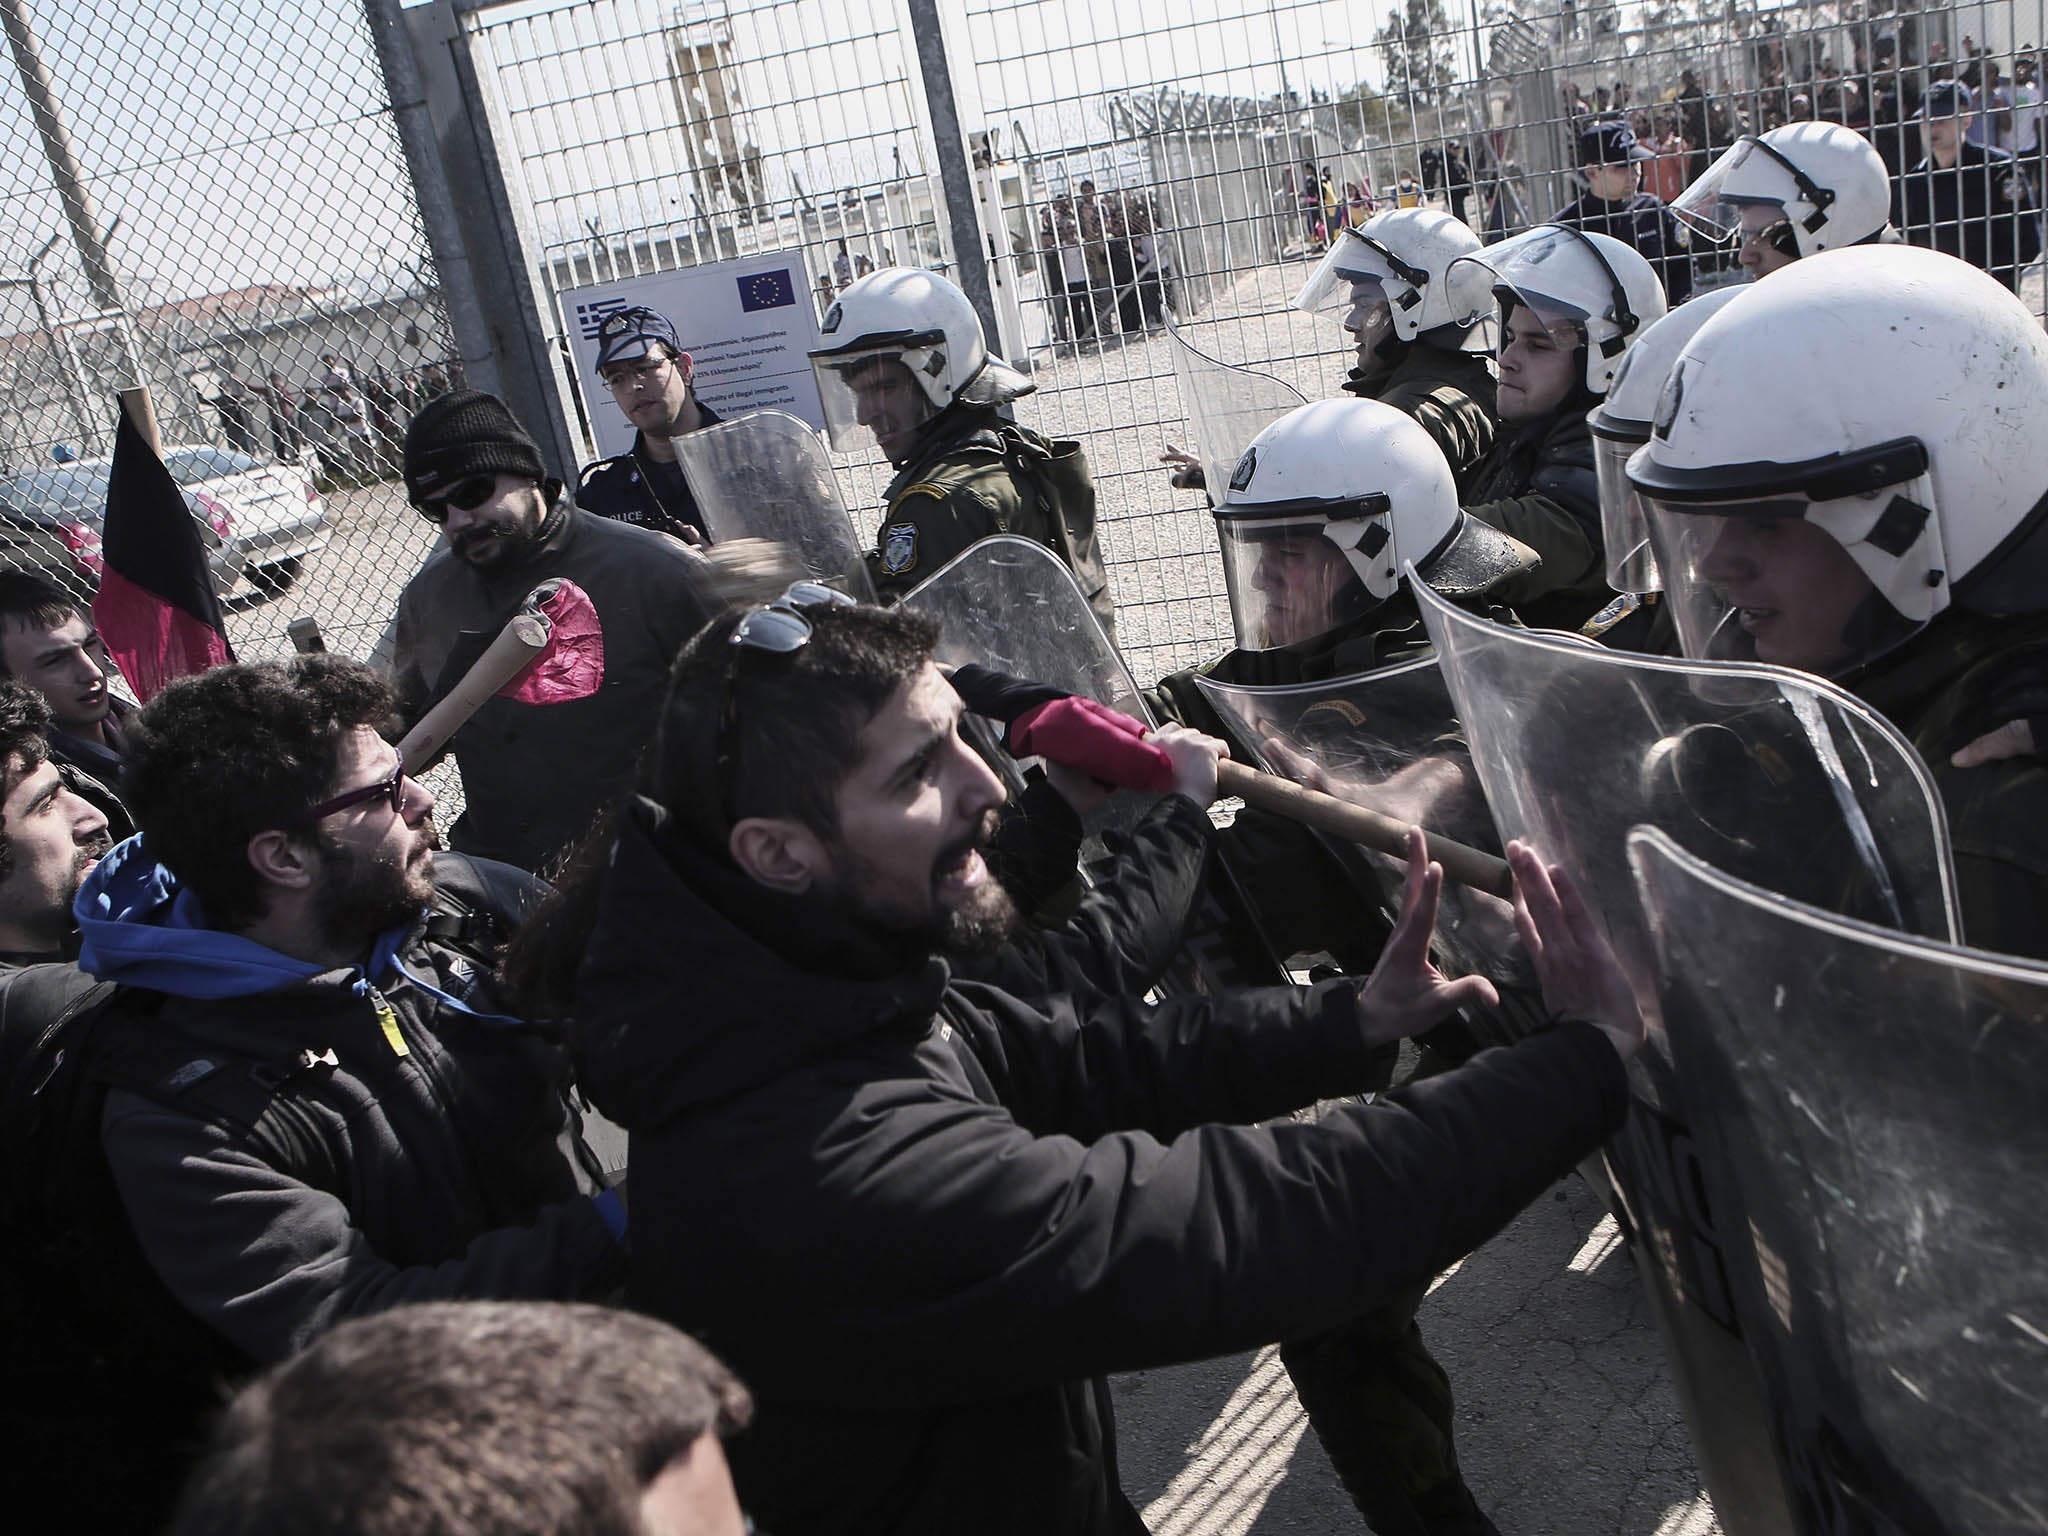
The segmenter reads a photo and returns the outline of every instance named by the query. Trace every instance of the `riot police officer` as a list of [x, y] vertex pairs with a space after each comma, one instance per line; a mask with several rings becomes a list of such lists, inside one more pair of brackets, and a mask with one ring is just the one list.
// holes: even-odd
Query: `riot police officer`
[[1480, 250], [1480, 239], [1462, 222], [1434, 208], [1397, 208], [1378, 215], [1360, 228], [1342, 230], [1292, 306], [1306, 313], [1339, 313], [1356, 346], [1356, 361], [1343, 387], [1347, 393], [1383, 402], [1413, 416], [1438, 444], [1462, 486], [1488, 453], [1496, 436], [1495, 385], [1487, 360], [1494, 342], [1489, 317], [1456, 314], [1444, 279], [1452, 262]]
[[[1429, 641], [1403, 569], [1410, 561], [1443, 596], [1491, 619], [1514, 621], [1490, 596], [1507, 578], [1534, 567], [1533, 552], [1460, 510], [1450, 464], [1419, 422], [1382, 401], [1338, 399], [1301, 406], [1255, 437], [1214, 509], [1238, 645], [1205, 668], [1164, 678], [1151, 699], [1159, 712], [1232, 738], [1234, 754], [1253, 758], [1258, 747], [1208, 705], [1196, 678], [1251, 685], [1311, 682], [1379, 672], [1427, 654]], [[1494, 1530], [1465, 1485], [1454, 1448], [1452, 1386], [1413, 1321], [1420, 1292], [1376, 1309], [1345, 1328], [1287, 1343], [1281, 1353], [1313, 1425], [1353, 1501], [1375, 1530], [1434, 1536], [1486, 1536]], [[1370, 968], [1381, 924], [1373, 895], [1303, 827], [1246, 809], [1221, 838], [1222, 856], [1252, 901], [1260, 927], [1281, 951], [1328, 952], [1351, 969]], [[1428, 719], [1417, 719], [1418, 739], [1456, 735], [1439, 686]], [[1416, 790], [1440, 793], [1446, 759], [1433, 759], [1406, 776]], [[1309, 713], [1338, 733], [1349, 733], [1352, 719], [1343, 699]]]
[[1871, 246], [1796, 265], [1730, 303], [1694, 336], [1667, 380], [1650, 440], [1629, 461], [1685, 654], [1791, 666], [1835, 679], [1890, 717], [1928, 761], [1947, 810], [1966, 937], [1981, 948], [2048, 954], [2048, 765], [2031, 757], [1965, 769], [1950, 762], [1959, 747], [2009, 717], [2014, 680], [2038, 676], [2048, 642], [2048, 447], [2037, 427], [2048, 404], [2048, 339], [2023, 305], [1991, 278], [1946, 255], [1902, 246]]
[[1707, 172], [1688, 186], [1671, 205], [1673, 214], [1702, 239], [1719, 244], [1736, 243], [1739, 262], [1753, 279], [1820, 252], [1897, 237], [1890, 227], [1891, 186], [1881, 155], [1863, 135], [1833, 122], [1805, 121], [1785, 125], [1760, 136], [1745, 135], [1721, 154]]
[[1082, 448], [1074, 441], [1052, 441], [1009, 420], [1004, 408], [1037, 386], [989, 353], [978, 317], [961, 289], [925, 269], [887, 268], [854, 281], [829, 309], [820, 329], [824, 345], [811, 354], [833, 447], [850, 452], [870, 436], [898, 471], [884, 492], [885, 506], [870, 564], [876, 590], [885, 600], [901, 595], [978, 540], [1002, 532], [1032, 537], [1062, 555], [1106, 628], [1113, 623], [1113, 606], [1096, 536], [1094, 492]]
[[1467, 512], [1535, 550], [1541, 567], [1504, 585], [1498, 597], [1534, 627], [1577, 630], [1607, 606], [1597, 474], [1586, 414], [1606, 394], [1624, 353], [1643, 329], [1666, 313], [1663, 290], [1645, 258], [1614, 238], [1558, 225], [1544, 225], [1454, 262], [1449, 277], [1456, 309], [1474, 315], [1497, 308], [1501, 326], [1498, 403], [1503, 433], [1463, 499]]

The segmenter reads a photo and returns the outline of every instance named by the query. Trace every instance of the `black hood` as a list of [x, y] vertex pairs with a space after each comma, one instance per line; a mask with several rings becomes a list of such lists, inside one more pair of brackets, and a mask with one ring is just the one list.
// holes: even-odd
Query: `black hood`
[[641, 798], [626, 815], [597, 907], [595, 925], [578, 976], [574, 1031], [582, 1083], [602, 1112], [630, 1131], [646, 1131], [669, 1115], [755, 1088], [856, 1037], [889, 1029], [921, 1034], [928, 1026], [950, 974], [942, 959], [893, 953], [816, 899], [775, 893], [697, 850], [660, 806]]

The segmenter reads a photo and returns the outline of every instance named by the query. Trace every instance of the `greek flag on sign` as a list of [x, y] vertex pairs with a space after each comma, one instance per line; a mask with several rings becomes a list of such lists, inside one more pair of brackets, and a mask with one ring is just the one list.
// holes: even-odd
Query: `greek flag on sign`
[[737, 279], [742, 312], [750, 312], [792, 305], [796, 302], [796, 292], [790, 271], [786, 269], [755, 274]]
[[607, 315], [630, 306], [629, 301], [622, 297], [579, 303], [575, 306], [575, 321], [583, 341], [595, 341], [599, 339], [600, 328]]

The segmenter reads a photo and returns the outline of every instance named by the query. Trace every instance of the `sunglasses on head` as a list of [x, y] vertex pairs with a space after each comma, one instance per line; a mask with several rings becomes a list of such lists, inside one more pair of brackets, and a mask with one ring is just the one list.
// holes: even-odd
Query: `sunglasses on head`
[[725, 694], [714, 743], [721, 804], [728, 826], [734, 822], [735, 776], [733, 743], [737, 720], [737, 672], [742, 654], [749, 651], [787, 656], [807, 646], [815, 630], [802, 609], [820, 606], [856, 606], [856, 599], [821, 582], [805, 580], [792, 583], [779, 598], [749, 608], [729, 637], [730, 665], [725, 674]]
[[496, 474], [478, 474], [459, 481], [444, 494], [431, 500], [421, 499], [414, 502], [415, 508], [424, 519], [438, 525], [446, 522], [450, 507], [467, 511], [474, 510], [490, 498], [496, 490]]

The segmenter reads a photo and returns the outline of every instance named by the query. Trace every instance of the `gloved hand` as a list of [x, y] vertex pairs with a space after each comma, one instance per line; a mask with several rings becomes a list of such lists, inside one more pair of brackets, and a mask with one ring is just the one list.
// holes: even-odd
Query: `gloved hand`
[[1036, 705], [1014, 718], [1005, 734], [1005, 746], [1014, 755], [1043, 757], [1120, 788], [1131, 788], [1163, 793], [1175, 787], [1174, 765], [1166, 751], [1144, 739], [1149, 729], [1142, 722], [1084, 697], [1068, 695]]

